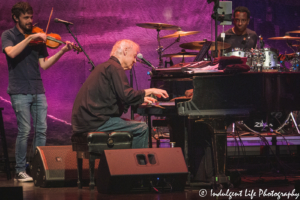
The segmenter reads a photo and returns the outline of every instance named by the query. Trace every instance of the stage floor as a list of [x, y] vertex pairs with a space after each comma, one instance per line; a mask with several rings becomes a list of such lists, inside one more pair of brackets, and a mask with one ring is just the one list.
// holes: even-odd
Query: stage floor
[[[50, 188], [45, 188], [35, 187], [33, 183], [22, 183], [14, 182], [14, 180], [6, 180], [5, 174], [0, 174], [0, 188], [7, 187], [14, 187], [21, 186], [23, 189], [23, 199], [26, 200], [96, 200], [150, 200], [175, 200], [220, 199], [230, 199], [229, 194], [237, 196], [236, 197], [232, 196], [232, 199], [251, 199], [251, 194], [254, 199], [265, 199], [269, 196], [269, 199], [277, 199], [276, 194], [280, 193], [284, 195], [292, 194], [289, 199], [295, 199], [299, 195], [299, 191], [293, 191], [295, 187], [294, 185], [295, 181], [300, 180], [300, 176], [289, 176], [285, 181], [285, 177], [274, 174], [273, 176], [265, 176], [260, 178], [259, 176], [249, 176], [249, 175], [242, 177], [242, 182], [238, 188], [229, 189], [229, 193], [226, 189], [210, 191], [212, 190], [210, 188], [196, 187], [192, 187], [186, 186], [184, 192], [168, 192], [158, 193], [154, 191], [150, 191], [137, 193], [123, 194], [104, 194], [98, 193], [96, 189], [94, 191], [90, 191], [88, 187], [83, 187], [83, 189], [79, 189], [76, 187]], [[220, 195], [220, 194], [224, 196], [216, 198], [216, 195]], [[3, 200], [3, 194], [1, 194], [0, 199]], [[280, 199], [287, 199], [287, 197], [283, 197]], [[200, 195], [205, 195], [205, 197], [201, 197]], [[17, 199], [9, 198], [11, 200], [15, 200]]]

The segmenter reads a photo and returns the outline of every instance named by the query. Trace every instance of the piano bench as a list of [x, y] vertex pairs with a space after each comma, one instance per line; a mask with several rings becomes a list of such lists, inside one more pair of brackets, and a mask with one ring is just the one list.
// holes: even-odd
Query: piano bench
[[132, 137], [133, 139], [132, 133], [128, 132], [124, 132], [118, 131], [120, 132], [91, 132], [80, 134], [73, 134], [71, 138], [72, 146], [72, 150], [77, 152], [77, 166], [78, 180], [77, 184], [80, 189], [82, 188], [82, 167], [83, 159], [89, 159], [89, 167], [90, 179], [89, 188], [94, 190], [95, 184], [94, 180], [95, 163], [95, 159], [100, 159], [101, 154], [103, 154], [104, 150], [115, 149], [130, 149], [132, 146]]

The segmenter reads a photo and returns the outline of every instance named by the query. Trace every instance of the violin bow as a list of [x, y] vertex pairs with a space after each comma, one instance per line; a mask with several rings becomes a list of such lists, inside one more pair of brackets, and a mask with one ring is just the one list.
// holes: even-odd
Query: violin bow
[[53, 6], [49, 17], [48, 23], [46, 29], [45, 34], [47, 34], [48, 28], [50, 23], [50, 19], [51, 19], [53, 11]]
[[[47, 35], [47, 33], [50, 22], [53, 12], [53, 6], [49, 17], [49, 18], [45, 33]], [[48, 40], [49, 39], [53, 41], [55, 41], [59, 43], [64, 44], [62, 43], [66, 44], [66, 42], [58, 40], [54, 38], [50, 37], [47, 36]], [[73, 45], [74, 51], [75, 51], [79, 52], [77, 53], [82, 52], [82, 49], [81, 48], [76, 46], [77, 45]]]

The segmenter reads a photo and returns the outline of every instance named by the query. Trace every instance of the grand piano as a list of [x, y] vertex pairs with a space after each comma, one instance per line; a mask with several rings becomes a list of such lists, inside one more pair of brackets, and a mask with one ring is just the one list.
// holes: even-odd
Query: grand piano
[[[193, 77], [194, 91], [193, 98], [189, 101], [176, 104], [179, 116], [185, 116], [190, 119], [201, 120], [212, 128], [211, 130], [214, 170], [214, 176], [213, 180], [216, 185], [230, 184], [229, 178], [225, 175], [226, 163], [227, 141], [227, 135], [226, 131], [228, 125], [236, 121], [240, 121], [258, 113], [269, 113], [275, 111], [291, 111], [300, 109], [300, 73], [290, 72], [253, 72], [230, 74], [225, 74], [221, 72], [208, 75], [203, 75], [199, 74]], [[185, 154], [187, 157], [187, 148]]]
[[[251, 116], [263, 113], [268, 113], [272, 111], [291, 111], [300, 109], [300, 72], [251, 72], [227, 74], [222, 71], [209, 71], [203, 72], [195, 70], [185, 71], [180, 72], [173, 69], [170, 73], [166, 70], [157, 76], [153, 75], [151, 79], [155, 80], [174, 81], [192, 79], [194, 87], [194, 93], [192, 99], [189, 101], [177, 103], [176, 107], [179, 116], [183, 116], [189, 119], [197, 120], [207, 124], [211, 127], [214, 173], [213, 184], [219, 185], [230, 184], [229, 178], [225, 175], [226, 164], [227, 136], [226, 130], [228, 125], [234, 122], [249, 118]], [[185, 130], [185, 148], [184, 153], [188, 165], [188, 134]], [[163, 116], [163, 109], [161, 113]]]

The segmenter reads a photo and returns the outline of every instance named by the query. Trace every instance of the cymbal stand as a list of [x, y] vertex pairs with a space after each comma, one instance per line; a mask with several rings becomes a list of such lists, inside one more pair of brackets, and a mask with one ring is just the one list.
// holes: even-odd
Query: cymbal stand
[[285, 61], [280, 61], [280, 62], [283, 67], [283, 70], [281, 67], [280, 70], [281, 72], [285, 72], [289, 70], [288, 69], [285, 64]]
[[[162, 45], [161, 47], [160, 39], [161, 40], [159, 36], [159, 33], [161, 29], [157, 29], [158, 35], [157, 33], [157, 38], [159, 47], [158, 47], [157, 51], [159, 55], [159, 67], [162, 67], [163, 65], [162, 54], [163, 52], [174, 44], [178, 42], [180, 42], [180, 34], [178, 37], [175, 41], [165, 48], [164, 49]], [[182, 29], [177, 29], [180, 30]]]
[[155, 50], [158, 52], [159, 58], [159, 67], [162, 67], [163, 66], [162, 53], [164, 50], [163, 51], [163, 46], [161, 46], [160, 39], [161, 41], [159, 34], [161, 30], [161, 28], [158, 28], [157, 31], [157, 37], [158, 45], [158, 49]]
[[296, 53], [293, 47], [292, 48], [292, 44], [287, 40], [286, 39], [286, 43], [288, 47], [292, 49], [294, 53]]

